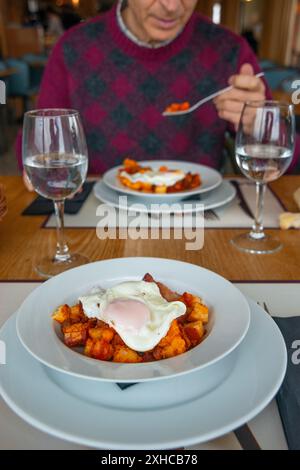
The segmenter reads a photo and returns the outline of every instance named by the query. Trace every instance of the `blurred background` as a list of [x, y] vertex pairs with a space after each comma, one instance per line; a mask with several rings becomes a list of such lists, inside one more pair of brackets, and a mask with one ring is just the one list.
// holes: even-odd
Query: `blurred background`
[[[14, 174], [18, 172], [14, 152], [14, 142], [18, 129], [21, 125], [24, 111], [34, 108], [38, 93], [42, 75], [51, 50], [62, 33], [70, 27], [108, 10], [116, 2], [111, 0], [0, 0], [0, 79], [5, 81], [7, 89], [7, 106], [0, 105], [0, 127], [1, 131], [0, 148], [0, 174]], [[291, 100], [292, 84], [296, 79], [300, 80], [300, 0], [200, 0], [197, 7], [199, 11], [212, 19], [215, 23], [222, 24], [245, 37], [257, 55], [276, 99]], [[295, 112], [300, 115], [300, 105]], [[299, 118], [297, 118], [297, 126], [299, 132]]]

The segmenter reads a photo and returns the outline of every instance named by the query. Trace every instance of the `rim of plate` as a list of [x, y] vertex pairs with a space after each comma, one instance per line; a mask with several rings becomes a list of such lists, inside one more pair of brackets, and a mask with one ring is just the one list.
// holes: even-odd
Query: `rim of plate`
[[[232, 352], [243, 340], [248, 330], [250, 322], [250, 307], [245, 297], [234, 285], [217, 274], [195, 265], [179, 261], [159, 258], [121, 258], [91, 263], [65, 272], [45, 282], [32, 292], [19, 308], [17, 316], [17, 334], [24, 348], [40, 362], [51, 368], [74, 376], [103, 381], [125, 383], [143, 382], [167, 379], [202, 369], [217, 362]], [[76, 303], [78, 297], [97, 285], [105, 288], [129, 280], [141, 280], [146, 272], [150, 272], [154, 278], [181, 292], [187, 291], [200, 295], [211, 309], [211, 330], [202, 343], [188, 352], [172, 358], [148, 363], [124, 364], [101, 361], [87, 357], [67, 347], [56, 334], [51, 316], [58, 305]], [[133, 275], [127, 275], [130, 268]]]
[[[255, 402], [251, 405], [253, 398], [251, 393], [251, 400], [242, 400], [243, 408], [239, 416], [221, 418], [222, 424], [216, 424], [209, 429], [203, 430], [201, 426], [192, 435], [183, 437], [175, 436], [171, 438], [158, 436], [155, 441], [124, 443], [118, 437], [113, 441], [109, 438], [104, 439], [98, 435], [83, 436], [75, 430], [64, 426], [54, 426], [48, 423], [46, 418], [37, 416], [35, 411], [10, 394], [8, 389], [0, 382], [0, 391], [4, 400], [13, 411], [24, 420], [38, 429], [47, 432], [51, 435], [71, 442], [96, 448], [136, 450], [176, 448], [190, 446], [210, 441], [228, 433], [254, 418], [269, 404], [279, 390], [286, 372], [287, 362], [287, 351], [283, 337], [274, 321], [254, 301], [249, 300], [251, 308], [251, 316], [257, 330], [259, 332], [268, 325], [269, 335], [273, 342], [272, 347], [273, 352], [275, 343], [281, 350], [280, 368], [276, 368], [277, 376], [273, 383], [267, 383], [268, 389], [254, 396]], [[236, 369], [230, 374], [229, 378], [212, 392], [193, 401], [192, 405], [199, 411], [203, 405], [205, 410], [212, 406], [211, 412], [215, 412], [214, 403], [217, 408], [220, 401], [223, 410], [224, 405], [222, 397], [226, 400], [233, 395], [229, 393], [229, 388], [235, 392], [234, 380], [239, 388], [241, 382], [238, 376], [238, 371], [244, 371], [249, 365], [249, 355], [245, 354], [248, 335], [245, 340], [245, 349], [241, 351]], [[157, 423], [168, 409], [164, 408], [150, 412], [137, 411], [139, 417], [150, 417]], [[197, 412], [196, 410], [191, 417], [190, 403], [184, 403], [176, 407], [180, 414], [193, 422]], [[70, 411], [82, 402], [79, 398], [67, 395]], [[0, 331], [3, 337], [4, 332], [10, 334], [10, 328], [15, 320], [14, 315], [5, 324]], [[58, 385], [50, 381], [51, 392], [57, 391], [63, 399], [66, 394]], [[113, 415], [111, 419], [121, 420], [124, 426], [124, 415], [113, 409], [109, 412]], [[241, 396], [239, 390], [228, 404], [236, 411], [236, 404], [234, 400], [240, 401]], [[266, 375], [262, 370], [261, 361], [254, 361], [264, 379]], [[104, 408], [98, 405], [93, 405], [100, 415]], [[56, 394], [50, 392], [55, 407]], [[213, 396], [221, 399], [212, 402]], [[127, 413], [129, 421], [132, 414]], [[274, 330], [270, 336], [270, 328]], [[49, 381], [47, 374], [43, 374]], [[254, 332], [249, 331], [252, 337]], [[45, 390], [49, 389], [49, 383]], [[37, 370], [42, 371], [41, 367]]]
[[[212, 192], [204, 193], [202, 197], [199, 201], [195, 201], [183, 200], [173, 204], [176, 205], [180, 205], [182, 209], [178, 212], [181, 214], [189, 214], [203, 211], [203, 203], [204, 205], [204, 211], [218, 208], [224, 206], [234, 200], [237, 193], [236, 189], [229, 181], [223, 180], [220, 186], [213, 191]], [[113, 190], [104, 183], [102, 179], [94, 185], [93, 190], [95, 197], [101, 202], [115, 208], [128, 211], [134, 204], [134, 211], [141, 213], [162, 214], [169, 214], [175, 212], [166, 208], [165, 207], [166, 201], [157, 201], [156, 204], [165, 204], [159, 209], [154, 208], [152, 203], [143, 200], [144, 207], [142, 207], [141, 202], [138, 198], [138, 196], [128, 195], [128, 205], [123, 205], [113, 200], [114, 197], [117, 197], [117, 192]], [[218, 200], [206, 204], [205, 201], [209, 200], [213, 197], [217, 198], [217, 194], [222, 191], [226, 191], [228, 188], [228, 194], [225, 199]], [[136, 200], [132, 200], [133, 197]], [[103, 194], [105, 191], [106, 195]]]
[[168, 165], [176, 169], [181, 169], [186, 172], [190, 171], [194, 173], [199, 173], [202, 177], [201, 173], [207, 173], [212, 180], [212, 181], [209, 185], [205, 185], [205, 180], [203, 181], [201, 186], [192, 190], [178, 192], [176, 193], [168, 193], [163, 195], [159, 194], [145, 193], [127, 188], [118, 181], [117, 176], [119, 169], [123, 168], [123, 165], [119, 165], [111, 169], [104, 173], [103, 178], [104, 183], [110, 188], [120, 193], [138, 196], [147, 199], [168, 199], [173, 199], [178, 196], [178, 198], [185, 198], [193, 195], [202, 194], [211, 191], [216, 188], [222, 183], [223, 179], [222, 175], [216, 170], [207, 166], [190, 162], [167, 160], [156, 161], [154, 160], [141, 161], [142, 165], [155, 166], [161, 166]]

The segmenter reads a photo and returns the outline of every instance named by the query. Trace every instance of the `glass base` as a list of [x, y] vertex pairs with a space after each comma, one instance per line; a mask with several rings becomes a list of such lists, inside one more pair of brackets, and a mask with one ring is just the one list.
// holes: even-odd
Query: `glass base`
[[48, 257], [43, 259], [35, 268], [37, 273], [41, 276], [45, 278], [50, 278], [63, 272], [70, 269], [84, 265], [89, 263], [89, 259], [81, 254], [72, 254], [68, 260], [62, 261], [58, 261], [53, 258]]
[[231, 241], [232, 244], [241, 251], [252, 254], [270, 254], [278, 252], [282, 249], [282, 245], [280, 241], [276, 238], [274, 238], [266, 234], [261, 238], [256, 238], [252, 237], [250, 233], [246, 233], [238, 236]]

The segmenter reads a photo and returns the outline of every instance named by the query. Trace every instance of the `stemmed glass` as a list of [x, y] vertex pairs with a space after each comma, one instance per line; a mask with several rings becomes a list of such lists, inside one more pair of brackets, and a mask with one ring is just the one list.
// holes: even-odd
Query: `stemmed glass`
[[82, 185], [86, 178], [88, 166], [88, 155], [85, 137], [80, 117], [78, 111], [63, 109], [43, 109], [28, 112], [25, 114], [23, 130], [23, 163], [26, 173], [36, 192], [42, 196], [53, 200], [57, 224], [57, 248], [54, 257], [44, 258], [36, 268], [37, 272], [44, 277], [50, 277], [69, 269], [87, 263], [88, 259], [84, 255], [70, 253], [64, 234], [64, 207], [65, 199], [74, 195]]
[[264, 232], [263, 221], [264, 199], [266, 184], [276, 180], [288, 169], [293, 157], [295, 138], [295, 121], [293, 105], [271, 101], [251, 102], [245, 104], [242, 114], [236, 140], [236, 160], [240, 169], [245, 176], [256, 183], [257, 201], [254, 225], [250, 233], [243, 234], [233, 239], [232, 243], [241, 250], [253, 254], [265, 254], [277, 252], [283, 247], [278, 239], [272, 237]]

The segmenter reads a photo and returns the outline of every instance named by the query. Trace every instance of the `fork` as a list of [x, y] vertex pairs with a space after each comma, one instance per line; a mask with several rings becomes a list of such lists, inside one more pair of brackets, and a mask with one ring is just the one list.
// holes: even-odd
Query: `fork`
[[[188, 114], [194, 111], [204, 104], [225, 93], [232, 90], [234, 88], [232, 85], [210, 95], [194, 104], [194, 105], [186, 110], [170, 112], [165, 111], [161, 114], [166, 117], [169, 116], [178, 116]], [[264, 72], [263, 72], [256, 74], [255, 77], [260, 78], [264, 76]]]

